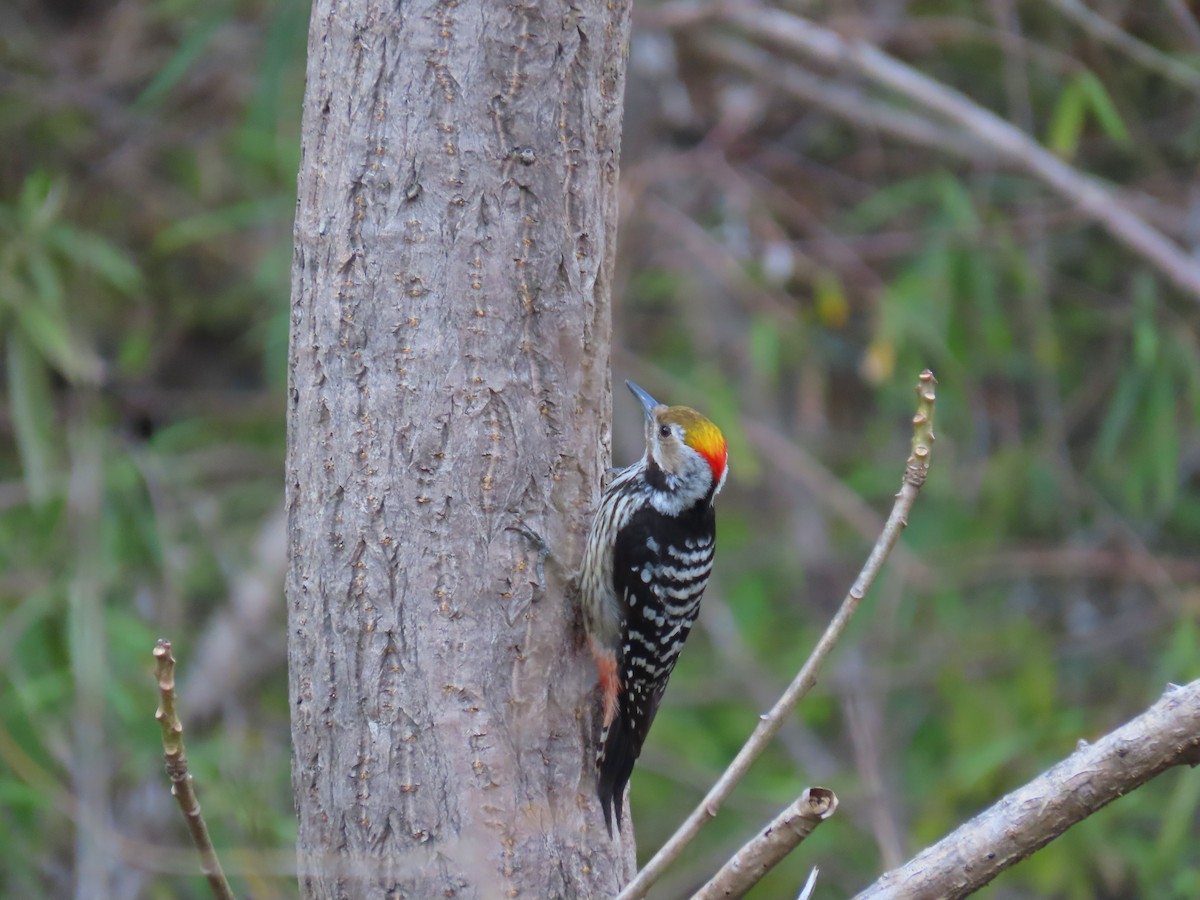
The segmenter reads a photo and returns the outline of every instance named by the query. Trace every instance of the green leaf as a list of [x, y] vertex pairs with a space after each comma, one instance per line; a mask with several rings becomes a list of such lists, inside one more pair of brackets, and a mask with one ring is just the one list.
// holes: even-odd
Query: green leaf
[[39, 171], [28, 176], [23, 183], [17, 206], [19, 220], [28, 232], [36, 233], [46, 228], [60, 216], [65, 199], [66, 191], [64, 182], [43, 171]]
[[225, 19], [223, 14], [217, 12], [191, 29], [187, 37], [151, 82], [133, 103], [133, 110], [137, 112], [145, 112], [159, 104], [204, 54], [217, 29]]
[[945, 175], [941, 172], [907, 179], [893, 184], [886, 184], [871, 193], [869, 197], [853, 209], [847, 217], [847, 227], [853, 230], [869, 231], [880, 228], [901, 214], [915, 207], [925, 207], [934, 201]]
[[1176, 385], [1171, 372], [1164, 367], [1158, 371], [1149, 391], [1144, 414], [1148, 433], [1140, 436], [1146, 460], [1150, 509], [1160, 514], [1168, 510], [1175, 500], [1179, 482], [1179, 466], [1181, 443], [1177, 420]]
[[60, 313], [62, 309], [63, 287], [56, 265], [38, 246], [29, 253], [25, 260], [33, 293], [22, 305], [32, 305], [29, 301], [34, 301], [49, 312]]
[[55, 445], [53, 438], [53, 401], [46, 369], [42, 360], [23, 333], [14, 331], [9, 334], [7, 342], [7, 367], [9, 400], [17, 447], [21, 460], [25, 484], [33, 503], [40, 506], [50, 497], [52, 489], [52, 473], [54, 469]]
[[54, 229], [47, 236], [47, 241], [79, 267], [92, 270], [113, 288], [124, 294], [133, 294], [142, 288], [142, 271], [119, 249], [103, 237], [63, 225]]
[[1101, 427], [1095, 450], [1097, 460], [1102, 463], [1111, 462], [1115, 456], [1117, 449], [1129, 426], [1142, 395], [1144, 379], [1138, 372], [1132, 371], [1125, 374], [1118, 383]]
[[156, 249], [163, 252], [173, 252], [190, 245], [203, 242], [220, 236], [239, 232], [253, 226], [278, 221], [281, 216], [295, 204], [289, 197], [280, 196], [272, 199], [256, 200], [233, 204], [209, 212], [196, 215], [179, 221], [159, 234], [155, 243]]
[[944, 173], [934, 182], [941, 209], [946, 215], [950, 223], [959, 229], [970, 233], [978, 230], [981, 224], [970, 192], [957, 177]]
[[1077, 79], [1068, 83], [1063, 89], [1051, 118], [1047, 140], [1049, 147], [1057, 154], [1067, 159], [1073, 158], [1076, 153], [1084, 124], [1086, 99]]
[[15, 305], [16, 317], [22, 333], [41, 354], [45, 361], [70, 380], [75, 382], [94, 383], [100, 379], [102, 372], [102, 363], [92, 352], [81, 349], [71, 337], [65, 317], [59, 312], [38, 304], [26, 302]]
[[23, 809], [39, 809], [51, 807], [53, 799], [51, 792], [46, 790], [44, 785], [28, 784], [19, 780], [10, 778], [0, 780], [0, 804], [6, 811], [17, 811]]
[[1089, 113], [1112, 140], [1120, 146], [1127, 147], [1131, 142], [1130, 133], [1101, 81], [1091, 71], [1083, 71], [1075, 76], [1063, 89], [1051, 119], [1047, 142], [1051, 149], [1064, 158], [1071, 159], [1076, 155], [1087, 117]]
[[1154, 278], [1147, 272], [1141, 271], [1135, 276], [1132, 293], [1134, 302], [1134, 317], [1132, 337], [1134, 363], [1140, 370], [1147, 371], [1152, 369], [1158, 356], [1160, 343], [1157, 324], [1155, 318], [1155, 309], [1157, 301]]
[[1122, 147], [1128, 147], [1131, 143], [1130, 133], [1100, 79], [1088, 70], [1076, 77], [1081, 94], [1085, 98], [1094, 117], [1106, 134], [1117, 144]]

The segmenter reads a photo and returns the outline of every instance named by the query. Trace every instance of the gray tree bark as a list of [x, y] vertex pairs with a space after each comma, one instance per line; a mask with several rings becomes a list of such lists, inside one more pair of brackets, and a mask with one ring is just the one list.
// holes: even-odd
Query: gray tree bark
[[519, 515], [569, 561], [575, 561], [608, 459], [610, 307], [622, 100], [630, 0], [442, 0], [316, 0], [311, 21], [293, 277], [288, 455], [290, 681], [302, 891], [308, 897], [610, 897], [630, 874], [632, 848], [610, 841], [593, 795], [593, 669], [579, 646], [575, 612], [561, 589], [539, 589], [533, 548], [507, 528]]

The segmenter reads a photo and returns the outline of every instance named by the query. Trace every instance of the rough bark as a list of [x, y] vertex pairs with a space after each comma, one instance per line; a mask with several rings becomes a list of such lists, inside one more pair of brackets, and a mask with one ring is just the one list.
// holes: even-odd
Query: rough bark
[[573, 562], [608, 459], [610, 310], [621, 106], [629, 19], [629, 2], [398, 2], [315, 0], [311, 24], [293, 274], [288, 470], [290, 557], [287, 587], [295, 787], [302, 891], [309, 897], [610, 897], [629, 874], [631, 849], [609, 841], [592, 794], [593, 673], [579, 645], [574, 609], [561, 589], [540, 590], [530, 542], [505, 528], [519, 516]]

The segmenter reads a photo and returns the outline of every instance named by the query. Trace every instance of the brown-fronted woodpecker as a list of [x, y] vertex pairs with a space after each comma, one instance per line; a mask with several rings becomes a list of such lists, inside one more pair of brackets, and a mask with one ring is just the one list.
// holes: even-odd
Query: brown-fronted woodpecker
[[727, 476], [727, 444], [718, 427], [690, 407], [661, 405], [633, 382], [625, 382], [644, 407], [646, 450], [641, 460], [617, 473], [603, 494], [587, 540], [580, 577], [584, 621], [598, 669], [602, 700], [601, 744], [597, 757], [597, 792], [610, 835], [614, 808], [618, 831], [621, 826], [624, 792], [681, 650], [695, 620], [712, 567], [715, 544], [714, 500]]

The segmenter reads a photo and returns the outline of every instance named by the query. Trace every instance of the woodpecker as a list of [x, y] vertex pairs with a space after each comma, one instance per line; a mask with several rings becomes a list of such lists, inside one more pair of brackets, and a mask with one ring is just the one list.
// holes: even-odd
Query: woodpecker
[[696, 617], [711, 572], [715, 543], [714, 499], [727, 477], [727, 444], [718, 427], [690, 407], [661, 405], [633, 382], [625, 383], [644, 408], [646, 449], [641, 460], [618, 472], [603, 494], [586, 543], [580, 579], [584, 622], [598, 670], [602, 699], [602, 727], [597, 762], [597, 792], [610, 836], [615, 807], [618, 832], [622, 823], [624, 791], [660, 703], [669, 678]]

